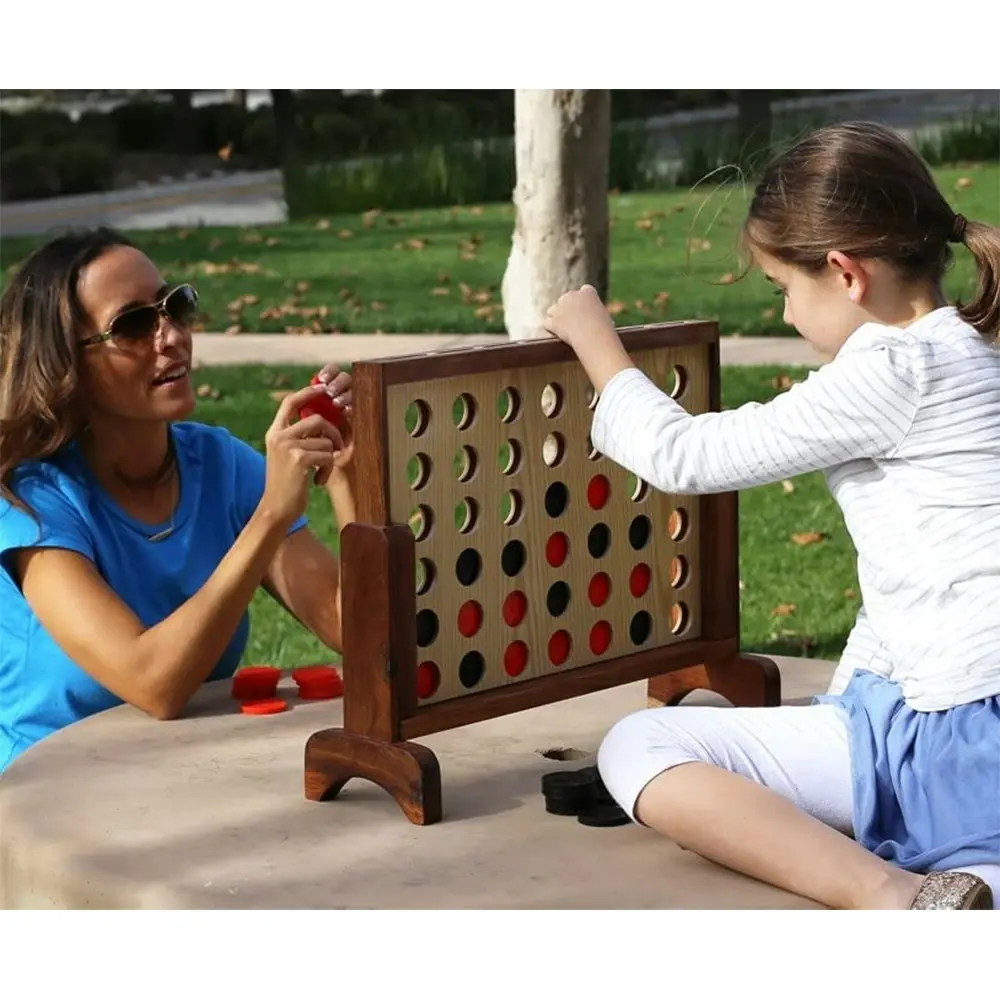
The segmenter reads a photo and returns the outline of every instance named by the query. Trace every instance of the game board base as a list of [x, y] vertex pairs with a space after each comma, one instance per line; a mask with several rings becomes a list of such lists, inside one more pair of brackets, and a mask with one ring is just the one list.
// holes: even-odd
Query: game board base
[[760, 655], [742, 654], [728, 661], [690, 666], [648, 679], [647, 702], [652, 707], [678, 704], [688, 695], [697, 690], [710, 691], [719, 694], [734, 706], [749, 707], [774, 707], [781, 704], [781, 676], [776, 662]]
[[412, 742], [389, 743], [336, 728], [315, 732], [307, 741], [305, 753], [305, 798], [314, 801], [327, 801], [335, 798], [350, 779], [360, 778], [373, 782], [391, 795], [411, 822], [417, 825], [428, 825], [439, 822], [442, 817], [442, 801], [440, 768], [436, 756], [427, 748]]

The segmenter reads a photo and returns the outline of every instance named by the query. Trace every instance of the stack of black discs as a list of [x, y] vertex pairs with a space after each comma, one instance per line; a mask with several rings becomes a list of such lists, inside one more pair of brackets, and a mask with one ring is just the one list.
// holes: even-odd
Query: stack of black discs
[[575, 816], [581, 824], [594, 827], [607, 827], [629, 824], [631, 820], [612, 798], [603, 783], [596, 767], [590, 766], [578, 770], [550, 772], [542, 776], [542, 789], [547, 812], [557, 815]]

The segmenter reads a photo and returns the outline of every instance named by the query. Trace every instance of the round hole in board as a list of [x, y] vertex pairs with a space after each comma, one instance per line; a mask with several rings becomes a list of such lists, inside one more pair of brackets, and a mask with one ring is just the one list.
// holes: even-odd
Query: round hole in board
[[638, 551], [645, 547], [649, 540], [651, 533], [651, 524], [649, 518], [644, 515], [637, 515], [630, 524], [629, 531], [629, 538], [630, 544], [634, 550]]
[[610, 496], [610, 483], [606, 476], [598, 474], [591, 478], [587, 488], [587, 497], [589, 506], [596, 511], [602, 509], [607, 502]]
[[629, 587], [632, 597], [638, 599], [645, 595], [649, 587], [651, 579], [651, 569], [646, 563], [639, 563], [631, 570], [629, 581]]
[[599, 572], [591, 578], [588, 588], [588, 597], [593, 607], [600, 607], [604, 605], [610, 596], [611, 583], [610, 578], [607, 573]]
[[459, 680], [465, 688], [474, 688], [482, 679], [485, 672], [485, 661], [483, 655], [477, 651], [471, 651], [465, 654], [459, 664]]
[[432, 560], [425, 558], [421, 558], [416, 561], [416, 595], [421, 596], [429, 592], [436, 578], [436, 566]]
[[559, 617], [565, 613], [570, 601], [570, 590], [568, 585], [563, 581], [557, 581], [550, 586], [547, 593], [546, 600], [547, 610], [552, 617]]
[[430, 419], [430, 409], [428, 403], [421, 399], [416, 399], [409, 404], [404, 414], [404, 425], [407, 432], [410, 436], [415, 438], [424, 434], [427, 429]]
[[564, 483], [558, 481], [553, 483], [547, 488], [544, 499], [545, 510], [550, 518], [559, 518], [565, 511], [569, 501], [569, 491]]
[[543, 460], [548, 467], [554, 467], [560, 464], [564, 460], [566, 449], [565, 444], [565, 440], [561, 434], [553, 432], [547, 435], [543, 443], [542, 450], [542, 454]]
[[562, 665], [568, 658], [570, 654], [572, 644], [570, 634], [564, 630], [559, 630], [550, 637], [548, 644], [548, 654], [550, 662], [556, 666]]
[[483, 620], [483, 610], [480, 604], [473, 599], [464, 603], [459, 610], [457, 620], [457, 626], [461, 635], [466, 638], [471, 638], [480, 630]]
[[407, 478], [410, 488], [415, 491], [423, 489], [428, 483], [431, 473], [431, 461], [429, 456], [423, 453], [417, 453], [411, 457], [407, 465]]
[[425, 661], [418, 664], [416, 678], [416, 689], [418, 698], [424, 699], [434, 696], [440, 684], [440, 670], [433, 661]]
[[675, 588], [680, 588], [687, 582], [689, 575], [689, 566], [685, 557], [681, 556], [675, 556], [671, 562], [671, 586]]
[[481, 571], [482, 562], [479, 552], [473, 548], [467, 548], [461, 552], [456, 561], [455, 569], [456, 577], [463, 586], [471, 586], [478, 578]]
[[585, 394], [587, 408], [591, 410], [595, 409], [599, 401], [599, 395], [593, 385], [588, 385]]
[[589, 641], [591, 652], [595, 655], [601, 656], [610, 648], [613, 633], [610, 623], [602, 620], [595, 623], [590, 632]]
[[418, 612], [416, 620], [417, 644], [421, 647], [426, 647], [432, 645], [438, 636], [439, 624], [436, 613], [430, 609], [424, 609]]
[[679, 602], [672, 606], [670, 614], [670, 625], [672, 633], [676, 635], [681, 635], [688, 627], [690, 619], [690, 615], [687, 607], [683, 602]]
[[519, 440], [511, 439], [499, 445], [497, 456], [497, 464], [500, 471], [505, 475], [513, 475], [519, 470], [521, 462], [521, 446]]
[[516, 590], [507, 595], [503, 603], [502, 614], [505, 624], [511, 628], [519, 627], [527, 612], [527, 598], [522, 591]]
[[470, 482], [475, 475], [478, 465], [478, 456], [475, 450], [470, 446], [463, 446], [456, 454], [453, 460], [453, 469], [456, 479], [461, 482]]
[[464, 535], [472, 532], [478, 522], [478, 503], [471, 497], [464, 497], [455, 507], [454, 515], [455, 529]]
[[587, 539], [588, 551], [593, 559], [601, 559], [607, 552], [610, 545], [610, 529], [607, 524], [602, 523], [598, 523], [593, 526], [588, 534], [588, 541]]
[[476, 401], [470, 393], [463, 393], [454, 400], [452, 408], [452, 419], [455, 427], [462, 431], [469, 428], [475, 420], [476, 412]]
[[545, 416], [549, 418], [554, 418], [561, 412], [563, 404], [564, 394], [563, 389], [561, 385], [555, 382], [546, 384], [542, 391], [540, 402], [542, 411]]
[[557, 568], [561, 566], [567, 557], [569, 548], [569, 543], [567, 535], [562, 532], [555, 532], [547, 539], [545, 552], [547, 561], [552, 568]]
[[520, 413], [521, 407], [521, 399], [519, 391], [513, 387], [506, 387], [499, 395], [497, 401], [497, 414], [500, 420], [505, 423], [511, 423], [516, 420]]
[[686, 369], [682, 366], [675, 364], [668, 379], [668, 393], [672, 398], [677, 399], [683, 395], [688, 385], [688, 378]]
[[669, 536], [672, 540], [677, 541], [682, 540], [685, 536], [688, 530], [689, 525], [687, 511], [683, 508], [677, 508], [669, 514], [667, 527]]
[[521, 519], [523, 512], [523, 503], [521, 495], [517, 490], [511, 490], [502, 497], [500, 507], [501, 517], [505, 525], [510, 526], [515, 525]]
[[634, 614], [630, 622], [629, 629], [630, 637], [634, 645], [638, 646], [644, 644], [649, 637], [652, 627], [652, 620], [649, 612], [642, 610]]
[[432, 509], [426, 505], [420, 505], [409, 514], [408, 523], [417, 541], [422, 541], [428, 537], [432, 531], [434, 520]]
[[648, 485], [634, 474], [630, 472], [627, 478], [627, 491], [631, 500], [635, 502], [641, 502], [646, 498], [648, 491]]
[[504, 547], [501, 554], [501, 567], [505, 575], [509, 577], [515, 577], [523, 570], [526, 560], [526, 550], [524, 544], [518, 538], [508, 542]]
[[529, 657], [527, 644], [520, 640], [516, 640], [506, 647], [504, 654], [504, 669], [508, 676], [517, 677], [526, 669]]

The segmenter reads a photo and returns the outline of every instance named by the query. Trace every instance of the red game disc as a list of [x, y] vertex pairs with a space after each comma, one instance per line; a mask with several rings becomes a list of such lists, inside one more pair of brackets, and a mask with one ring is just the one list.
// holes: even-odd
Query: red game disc
[[231, 696], [235, 699], [241, 701], [250, 701], [267, 699], [274, 697], [281, 674], [281, 670], [275, 667], [265, 666], [250, 666], [240, 670], [232, 677]]
[[568, 540], [566, 535], [561, 532], [556, 532], [548, 538], [546, 545], [546, 559], [552, 567], [558, 568], [565, 560], [568, 553]]
[[418, 698], [424, 699], [430, 697], [436, 692], [440, 682], [440, 671], [435, 663], [428, 661], [419, 664], [417, 669], [416, 686]]
[[505, 623], [512, 628], [517, 627], [523, 620], [525, 616], [527, 607], [527, 600], [524, 594], [520, 591], [513, 591], [507, 597], [504, 602], [502, 612]]
[[634, 567], [630, 575], [630, 591], [633, 597], [638, 598], [644, 595], [648, 589], [651, 577], [650, 567], [644, 563], [640, 563]]
[[571, 643], [568, 632], [561, 630], [553, 634], [550, 638], [548, 646], [549, 658], [552, 664], [558, 666], [565, 662], [569, 655]]
[[265, 700], [256, 700], [244, 702], [241, 706], [241, 713], [251, 715], [265, 715], [278, 714], [287, 710], [287, 702], [281, 699], [267, 699]]
[[607, 502], [610, 494], [610, 484], [607, 478], [603, 475], [597, 474], [590, 481], [587, 488], [587, 497], [589, 506], [595, 511], [602, 509]]
[[504, 667], [505, 671], [509, 676], [514, 677], [519, 676], [524, 670], [527, 664], [528, 656], [528, 647], [523, 641], [517, 640], [509, 645], [505, 651], [504, 656]]
[[[314, 414], [319, 415], [339, 429], [343, 427], [344, 417], [344, 409], [328, 395], [324, 393], [315, 397], [311, 402], [299, 409], [299, 419], [304, 419]], [[310, 385], [320, 385], [318, 372], [312, 379]]]
[[607, 573], [599, 572], [592, 578], [588, 587], [588, 596], [591, 604], [595, 607], [600, 607], [607, 601], [610, 591], [610, 579]]
[[463, 637], [470, 638], [478, 632], [482, 624], [483, 616], [482, 607], [475, 601], [468, 601], [460, 608], [457, 622], [459, 631]]
[[590, 634], [590, 649], [594, 655], [602, 655], [606, 652], [610, 645], [612, 636], [612, 630], [610, 624], [606, 621], [599, 621], [592, 628]]

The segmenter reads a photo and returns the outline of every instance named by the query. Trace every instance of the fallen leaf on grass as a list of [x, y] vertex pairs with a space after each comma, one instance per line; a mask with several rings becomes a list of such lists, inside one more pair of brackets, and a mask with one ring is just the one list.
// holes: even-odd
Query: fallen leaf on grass
[[309, 291], [311, 286], [309, 281], [303, 280], [296, 282], [294, 287], [296, 292], [303, 294]]
[[734, 274], [727, 272], [720, 278], [718, 283], [722, 285], [730, 285], [735, 283], [736, 279]]
[[270, 237], [265, 240], [265, 246], [269, 247], [273, 247], [280, 244], [280, 239], [276, 237]]
[[431, 296], [446, 296], [450, 295], [450, 289], [445, 287], [436, 287], [431, 290]]
[[442, 285], [450, 283], [450, 276], [447, 272], [443, 272], [438, 275], [438, 283]]
[[761, 317], [765, 320], [770, 320], [774, 318], [776, 314], [776, 310], [773, 308], [768, 308], [762, 311]]
[[639, 218], [635, 223], [635, 228], [643, 230], [650, 230], [653, 228], [654, 224], [653, 220], [648, 218]]
[[362, 224], [365, 229], [370, 229], [374, 226], [376, 218], [381, 214], [379, 209], [372, 209], [362, 214]]
[[974, 180], [966, 176], [962, 176], [956, 181], [955, 188], [958, 191], [966, 189], [974, 184]]
[[481, 216], [484, 210], [482, 206], [476, 205], [469, 208], [469, 214], [475, 216]]
[[330, 219], [321, 219], [316, 222], [316, 229], [321, 230], [325, 230], [330, 228], [331, 224]]
[[785, 493], [789, 494], [795, 491], [795, 486], [793, 482], [789, 480], [783, 480], [781, 485]]
[[273, 390], [269, 393], [269, 397], [276, 402], [280, 402], [292, 393], [295, 390], [289, 389]]
[[608, 312], [613, 316], [616, 316], [627, 311], [628, 308], [626, 304], [618, 300], [614, 300], [607, 305]]
[[773, 609], [771, 613], [773, 617], [787, 617], [793, 614], [797, 611], [797, 607], [795, 604], [787, 603], [780, 603]]
[[196, 394], [198, 398], [208, 398], [212, 395], [213, 389], [209, 384], [203, 384], [197, 387]]
[[353, 231], [346, 229], [342, 229], [337, 234], [340, 239], [349, 239], [353, 237]]
[[244, 328], [241, 322], [228, 326], [225, 331], [224, 331], [226, 335], [235, 335], [243, 332]]
[[771, 383], [774, 388], [780, 391], [784, 391], [791, 387], [794, 383], [793, 381], [787, 373], [781, 372], [773, 379]]
[[660, 291], [653, 297], [653, 302], [658, 308], [663, 306], [671, 299], [670, 293], [664, 291]]
[[369, 308], [374, 311], [382, 311], [386, 308], [385, 304], [379, 301], [373, 301], [369, 303]]
[[844, 590], [843, 596], [848, 599], [853, 599], [857, 597], [857, 591], [853, 588], [848, 588]]
[[427, 246], [428, 240], [424, 238], [411, 238], [406, 243], [407, 247], [414, 250], [421, 251]]
[[791, 540], [796, 544], [801, 546], [805, 546], [818, 543], [822, 541], [827, 537], [825, 533], [811, 531], [809, 532], [796, 533], [791, 536]]
[[465, 262], [474, 262], [478, 260], [476, 253], [473, 251], [468, 251], [464, 250], [460, 252], [460, 259]]

